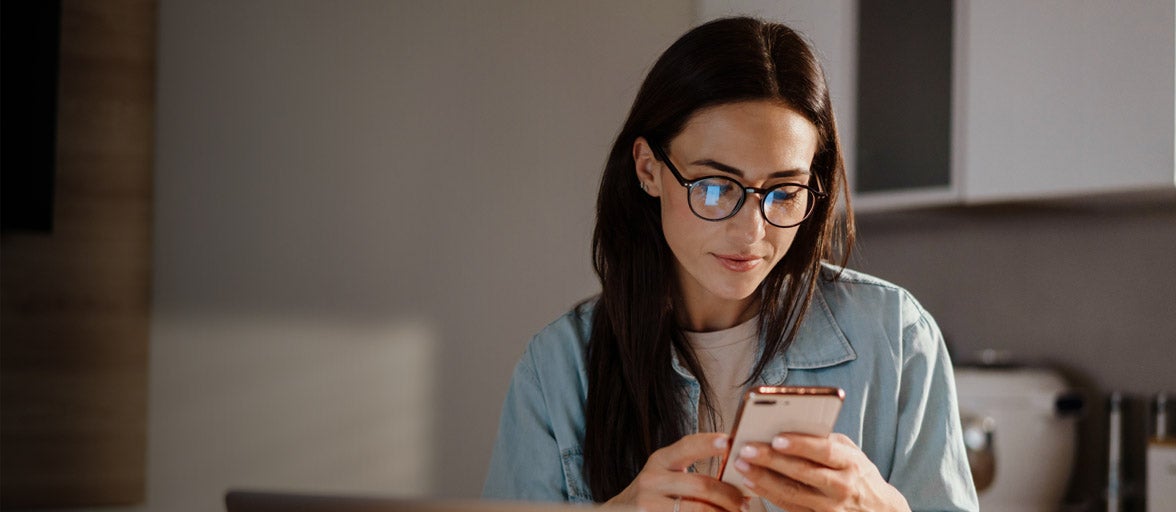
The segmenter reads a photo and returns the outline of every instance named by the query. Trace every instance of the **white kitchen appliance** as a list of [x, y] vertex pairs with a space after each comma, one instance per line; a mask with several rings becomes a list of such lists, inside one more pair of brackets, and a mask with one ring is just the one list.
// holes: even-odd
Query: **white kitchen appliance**
[[1064, 378], [1053, 370], [1037, 367], [958, 367], [955, 372], [961, 419], [970, 462], [979, 493], [981, 510], [1038, 512], [1055, 511], [1061, 508], [1075, 458], [1077, 434], [1077, 413], [1082, 407], [1082, 399], [1071, 391]]

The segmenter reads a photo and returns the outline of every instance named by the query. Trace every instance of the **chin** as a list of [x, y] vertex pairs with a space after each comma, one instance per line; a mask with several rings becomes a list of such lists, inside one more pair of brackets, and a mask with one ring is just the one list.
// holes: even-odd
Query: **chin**
[[712, 293], [719, 298], [730, 301], [743, 301], [753, 296], [757, 291], [763, 279], [761, 279], [752, 284], [717, 287], [712, 289]]

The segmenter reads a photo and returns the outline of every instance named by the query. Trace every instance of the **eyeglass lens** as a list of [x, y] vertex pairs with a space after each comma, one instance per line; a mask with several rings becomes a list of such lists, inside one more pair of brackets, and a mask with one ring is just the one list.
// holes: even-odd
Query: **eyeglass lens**
[[[711, 177], [692, 183], [689, 192], [689, 205], [696, 215], [709, 220], [721, 220], [733, 215], [745, 199], [745, 190], [737, 181], [720, 177]], [[771, 189], [760, 201], [762, 213], [768, 222], [781, 227], [788, 227], [798, 224], [806, 218], [814, 201], [812, 191], [801, 186], [785, 184]]]

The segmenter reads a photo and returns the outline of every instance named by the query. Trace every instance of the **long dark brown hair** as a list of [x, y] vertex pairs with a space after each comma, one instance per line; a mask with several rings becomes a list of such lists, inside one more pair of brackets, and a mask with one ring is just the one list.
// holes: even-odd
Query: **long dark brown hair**
[[633, 479], [653, 452], [689, 433], [687, 396], [671, 365], [674, 351], [702, 385], [704, 405], [710, 406], [710, 390], [678, 324], [675, 309], [681, 307], [673, 255], [663, 235], [658, 200], [640, 191], [631, 150], [637, 137], [667, 146], [693, 114], [707, 107], [752, 100], [778, 101], [806, 117], [818, 129], [819, 145], [810, 170], [829, 197], [817, 203], [811, 217], [801, 224], [789, 251], [759, 287], [760, 333], [765, 341], [765, 353], [755, 364], [752, 377], [760, 376], [772, 355], [782, 353], [791, 343], [811, 301], [823, 259], [839, 258], [844, 267], [854, 239], [852, 213], [846, 193], [844, 216], [837, 215], [836, 204], [847, 187], [832, 107], [823, 72], [814, 54], [802, 36], [784, 25], [748, 18], [726, 18], [706, 23], [686, 33], [666, 50], [651, 69], [612, 148], [601, 180], [593, 240], [594, 268], [603, 285], [593, 316], [588, 352], [588, 389], [583, 467], [594, 499], [602, 502], [621, 492]]

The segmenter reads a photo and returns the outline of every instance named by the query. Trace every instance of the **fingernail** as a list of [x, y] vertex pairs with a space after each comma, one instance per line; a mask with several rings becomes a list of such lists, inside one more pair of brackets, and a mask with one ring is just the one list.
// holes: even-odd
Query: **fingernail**
[[744, 512], [749, 512], [750, 510], [750, 504], [748, 500], [744, 500], [741, 505], [740, 511]]
[[755, 488], [755, 484], [749, 480], [744, 478], [742, 482], [745, 487], [751, 489]]
[[772, 442], [772, 446], [777, 449], [786, 449], [790, 443], [788, 439], [783, 437], [775, 437]]
[[728, 446], [728, 440], [725, 435], [716, 438], [713, 443], [714, 447], [724, 449]]
[[750, 469], [749, 463], [743, 459], [736, 459], [735, 465], [737, 469], [744, 472]]
[[758, 450], [754, 447], [750, 445], [745, 445], [740, 451], [740, 455], [744, 457], [752, 458], [757, 456]]

